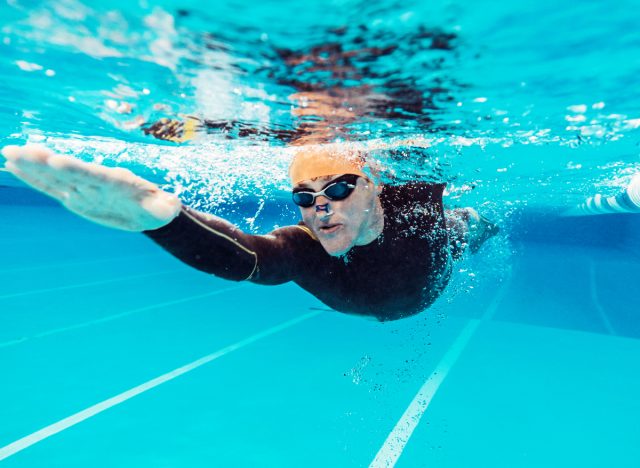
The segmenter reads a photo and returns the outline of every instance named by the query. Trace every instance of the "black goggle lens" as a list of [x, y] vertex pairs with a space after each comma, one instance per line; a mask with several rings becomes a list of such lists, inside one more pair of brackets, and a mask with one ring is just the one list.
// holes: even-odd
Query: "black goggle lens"
[[326, 189], [325, 194], [329, 198], [333, 200], [341, 200], [349, 196], [353, 189], [346, 181], [342, 181], [330, 186]]
[[309, 207], [314, 204], [315, 198], [311, 193], [307, 192], [294, 192], [292, 196], [294, 203], [299, 206], [304, 207]]

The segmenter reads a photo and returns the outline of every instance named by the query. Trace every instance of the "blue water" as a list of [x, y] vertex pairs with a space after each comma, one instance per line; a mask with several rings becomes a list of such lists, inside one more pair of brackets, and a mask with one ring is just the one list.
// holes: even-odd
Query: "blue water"
[[[399, 180], [441, 180], [448, 181], [447, 206], [475, 206], [503, 228], [477, 255], [460, 262], [445, 294], [427, 312], [405, 320], [382, 324], [335, 313], [296, 286], [263, 287], [226, 282], [188, 269], [140, 235], [114, 231], [82, 221], [0, 170], [0, 376], [0, 465], [10, 467], [208, 467], [212, 466], [637, 467], [640, 459], [640, 353], [637, 284], [640, 273], [639, 215], [563, 217], [563, 212], [593, 194], [616, 195], [639, 169], [638, 2], [473, 2], [319, 1], [248, 4], [239, 2], [7, 1], [0, 4], [0, 144], [37, 142], [87, 161], [126, 167], [179, 194], [186, 204], [227, 217], [247, 231], [263, 233], [298, 219], [288, 200], [287, 166], [293, 146], [320, 139], [399, 143], [400, 151], [374, 155]], [[186, 144], [163, 141], [144, 134], [142, 127], [161, 118], [182, 119], [186, 115], [232, 125], [203, 128]], [[425, 148], [407, 150], [407, 141]]]

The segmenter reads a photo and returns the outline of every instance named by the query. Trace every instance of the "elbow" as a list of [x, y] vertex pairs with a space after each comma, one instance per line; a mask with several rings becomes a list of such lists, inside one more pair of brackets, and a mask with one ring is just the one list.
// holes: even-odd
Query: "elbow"
[[187, 259], [183, 259], [184, 263], [201, 272], [227, 280], [236, 282], [240, 282], [246, 280], [251, 279], [256, 268], [256, 263], [254, 259], [247, 259], [243, 261], [227, 262], [212, 261], [204, 256], [196, 254], [192, 257]]

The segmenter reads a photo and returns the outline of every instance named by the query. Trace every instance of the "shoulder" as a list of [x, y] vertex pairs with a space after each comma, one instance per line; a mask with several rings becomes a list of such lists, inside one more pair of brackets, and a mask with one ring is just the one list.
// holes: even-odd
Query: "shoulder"
[[386, 187], [381, 195], [381, 199], [386, 219], [390, 220], [389, 229], [395, 229], [400, 237], [407, 236], [411, 237], [411, 233], [417, 232], [424, 233], [431, 232], [435, 227], [444, 223], [444, 208], [442, 198], [445, 184], [433, 184], [416, 182], [406, 184]]
[[301, 222], [301, 223], [297, 225], [291, 227], [298, 229], [298, 236], [300, 232], [302, 232], [309, 238], [315, 241], [319, 240], [316, 237], [313, 233], [310, 228], [308, 228], [305, 224]]
[[391, 185], [385, 186], [381, 195], [382, 200], [394, 206], [400, 206], [408, 204], [412, 205], [419, 204], [433, 204], [431, 203], [441, 204], [444, 190], [447, 184], [440, 183], [410, 182], [405, 184], [397, 185]]

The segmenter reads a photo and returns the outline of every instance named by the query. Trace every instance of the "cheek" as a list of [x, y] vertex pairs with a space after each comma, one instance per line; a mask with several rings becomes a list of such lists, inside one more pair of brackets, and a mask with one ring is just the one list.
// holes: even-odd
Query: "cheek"
[[311, 225], [314, 219], [315, 215], [314, 210], [306, 208], [300, 208], [301, 217], [305, 223]]
[[350, 203], [346, 204], [343, 209], [343, 213], [352, 224], [357, 224], [361, 222], [367, 215], [367, 211], [369, 208], [367, 200], [362, 197], [357, 197], [350, 200]]

